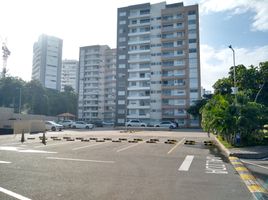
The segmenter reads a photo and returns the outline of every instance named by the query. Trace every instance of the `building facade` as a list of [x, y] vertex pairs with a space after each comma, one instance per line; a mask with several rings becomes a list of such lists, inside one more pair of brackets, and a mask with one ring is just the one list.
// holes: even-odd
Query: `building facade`
[[117, 82], [116, 105], [116, 125], [123, 125], [127, 119], [140, 119], [145, 122], [163, 120], [176, 121], [182, 127], [194, 127], [199, 125], [199, 120], [193, 118], [187, 114], [186, 110], [195, 100], [200, 99], [201, 92], [200, 67], [199, 32], [199, 24], [198, 5], [184, 6], [183, 3], [167, 4], [163, 2], [155, 4], [143, 4], [124, 7], [118, 9], [117, 36]]
[[110, 121], [114, 121], [115, 117], [115, 103], [116, 83], [115, 79], [116, 73], [116, 49], [110, 49], [110, 47], [106, 45], [96, 45], [92, 46], [80, 47], [79, 64], [79, 81], [78, 118], [82, 120], [89, 121], [95, 121], [99, 120]]
[[68, 60], [66, 59], [62, 61], [61, 79], [61, 91], [64, 91], [65, 86], [71, 86], [77, 94], [78, 92], [78, 61], [76, 60]]
[[51, 36], [45, 35], [41, 35], [38, 40], [38, 41], [34, 43], [33, 50], [32, 76], [32, 80], [37, 80], [46, 88], [60, 90], [61, 73], [62, 59], [62, 48], [63, 42], [61, 39]]

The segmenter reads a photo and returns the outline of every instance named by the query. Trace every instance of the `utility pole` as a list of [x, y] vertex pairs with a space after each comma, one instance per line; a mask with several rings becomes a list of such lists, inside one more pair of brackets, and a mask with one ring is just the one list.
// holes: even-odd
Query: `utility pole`
[[232, 49], [232, 45], [229, 45], [229, 48], [232, 50], [233, 54], [233, 66], [234, 74], [233, 72], [234, 78], [234, 83], [233, 92], [235, 96], [235, 105], [237, 102], [237, 94], [236, 79], [236, 72], [235, 57], [235, 52], [233, 48]]

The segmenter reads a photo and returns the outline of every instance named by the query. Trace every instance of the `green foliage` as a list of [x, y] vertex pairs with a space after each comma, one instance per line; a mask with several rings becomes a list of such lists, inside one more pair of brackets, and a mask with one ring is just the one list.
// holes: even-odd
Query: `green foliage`
[[34, 80], [29, 82], [25, 82], [19, 78], [11, 77], [6, 77], [1, 79], [0, 80], [0, 106], [9, 107], [14, 107], [16, 112], [17, 110], [18, 112], [20, 90], [21, 88], [21, 109], [22, 113], [36, 114], [49, 115], [55, 116], [65, 112], [69, 112], [76, 115], [77, 105], [77, 96], [74, 91], [71, 87], [66, 87], [64, 92], [60, 92], [55, 90], [49, 89], [45, 89], [39, 82]]
[[238, 92], [235, 99], [231, 89], [234, 85], [234, 68], [231, 66], [229, 73], [229, 77], [220, 79], [214, 84], [215, 94], [212, 99], [207, 102], [201, 109], [202, 118], [201, 125], [206, 131], [215, 133], [230, 144], [235, 144], [235, 139], [236, 135], [241, 135], [242, 145], [262, 144], [264, 140], [264, 135], [263, 126], [268, 123], [268, 62], [264, 62], [257, 66], [249, 66], [247, 69], [245, 66], [241, 65], [236, 66], [236, 85], [238, 88]]

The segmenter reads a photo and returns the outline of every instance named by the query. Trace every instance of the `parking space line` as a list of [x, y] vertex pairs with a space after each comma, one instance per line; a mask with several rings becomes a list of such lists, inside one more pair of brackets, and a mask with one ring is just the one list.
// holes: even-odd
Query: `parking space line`
[[66, 144], [72, 143], [76, 143], [79, 141], [71, 141], [69, 142], [65, 141], [67, 142], [58, 143], [43, 145], [45, 144], [38, 146], [33, 147], [36, 148], [41, 148], [45, 147], [54, 146]]
[[71, 149], [75, 151], [76, 150], [85, 149], [83, 148], [88, 148], [100, 145], [109, 143], [107, 142], [103, 142], [105, 143], [101, 143], [93, 144], [85, 146], [75, 148]]
[[192, 155], [187, 155], [184, 160], [179, 169], [177, 170], [182, 171], [188, 171], [193, 160], [194, 156]]
[[17, 199], [22, 200], [32, 200], [28, 198], [21, 195], [8, 190], [1, 187], [0, 188], [0, 192], [4, 193]]
[[125, 147], [120, 149], [116, 151], [118, 153], [131, 148], [139, 145], [146, 142], [143, 142], [145, 141], [138, 143]]
[[0, 161], [0, 164], [10, 164], [12, 162], [6, 161]]
[[47, 159], [56, 160], [60, 160], [73, 161], [88, 162], [103, 163], [113, 164], [116, 162], [114, 161], [110, 161], [96, 160], [79, 159], [67, 158], [52, 157], [47, 157]]
[[242, 162], [248, 164], [262, 168], [267, 169], [268, 169], [268, 167], [263, 166], [258, 164], [252, 163], [247, 161], [241, 160]]
[[181, 141], [180, 141], [173, 147], [166, 153], [169, 154], [181, 144], [185, 139], [184, 137]]

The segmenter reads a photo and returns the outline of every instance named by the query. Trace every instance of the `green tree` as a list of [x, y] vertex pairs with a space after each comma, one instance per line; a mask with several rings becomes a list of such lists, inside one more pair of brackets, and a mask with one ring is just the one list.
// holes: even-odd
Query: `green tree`
[[49, 114], [48, 109], [48, 97], [45, 90], [39, 81], [33, 80], [26, 84], [24, 94], [25, 92], [26, 99], [26, 103], [25, 108], [27, 111], [27, 113], [34, 114], [48, 115]]

